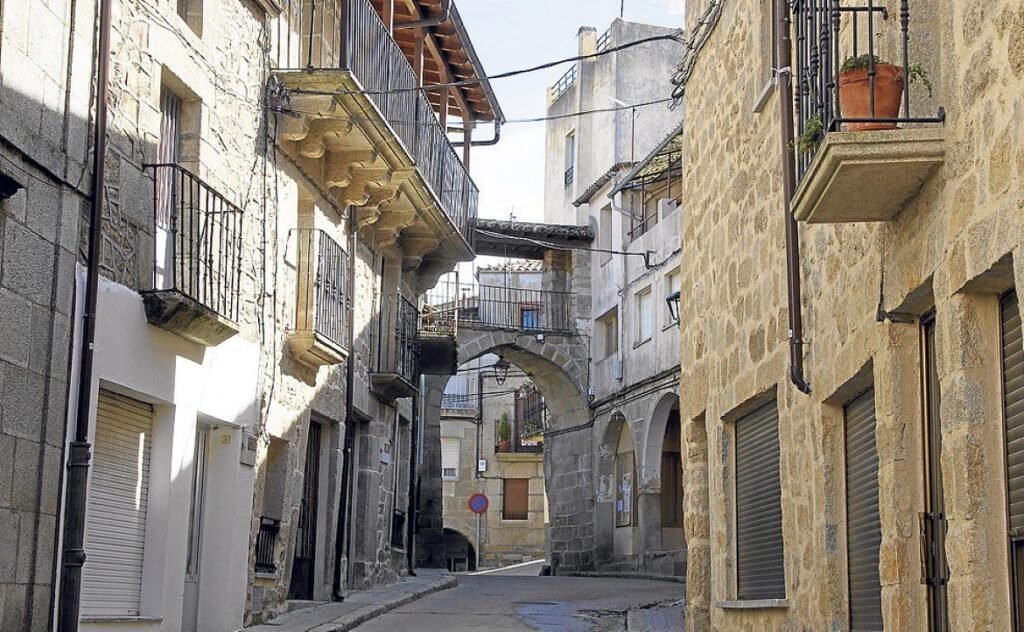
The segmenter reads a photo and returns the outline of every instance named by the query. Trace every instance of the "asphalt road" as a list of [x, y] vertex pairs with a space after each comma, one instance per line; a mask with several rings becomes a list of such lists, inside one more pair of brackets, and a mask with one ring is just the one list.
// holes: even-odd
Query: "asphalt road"
[[[683, 584], [648, 580], [609, 578], [538, 577], [535, 568], [528, 566], [490, 574], [459, 575], [459, 586], [423, 598], [359, 626], [357, 632], [470, 632], [542, 631], [547, 632], [607, 632], [627, 630], [627, 618], [630, 622], [629, 630], [652, 631], [666, 629], [661, 626], [637, 625], [637, 621], [663, 620], [665, 613], [681, 612], [681, 606], [665, 607], [683, 597]], [[677, 614], [671, 629], [680, 629], [681, 620]]]

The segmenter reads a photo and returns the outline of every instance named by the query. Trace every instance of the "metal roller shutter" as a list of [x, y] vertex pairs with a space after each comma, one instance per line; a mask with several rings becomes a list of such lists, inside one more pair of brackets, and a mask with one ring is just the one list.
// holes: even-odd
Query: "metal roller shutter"
[[881, 542], [881, 529], [878, 505], [878, 459], [875, 440], [876, 419], [875, 414], [874, 392], [872, 388], [848, 404], [845, 409], [846, 508], [850, 628], [851, 632], [881, 632], [883, 628], [881, 606], [879, 567], [879, 549]]
[[139, 615], [143, 569], [143, 555], [145, 540], [153, 411], [151, 406], [107, 391], [100, 391], [99, 395], [85, 538], [86, 562], [83, 569], [82, 604], [81, 611], [84, 616]]
[[1007, 477], [1009, 504], [1009, 527], [1017, 531], [1020, 536], [1024, 536], [1024, 346], [1022, 346], [1022, 331], [1017, 292], [1010, 292], [1001, 300], [1005, 421], [1006, 425]]
[[779, 467], [779, 450], [777, 405], [774, 400], [736, 422], [736, 504], [737, 526], [737, 586], [739, 599], [781, 599], [786, 598]]

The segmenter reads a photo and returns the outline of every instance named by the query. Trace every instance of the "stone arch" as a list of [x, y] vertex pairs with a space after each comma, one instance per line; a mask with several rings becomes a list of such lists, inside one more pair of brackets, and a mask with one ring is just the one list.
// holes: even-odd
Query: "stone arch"
[[631, 432], [629, 424], [622, 412], [615, 410], [610, 413], [596, 451], [596, 470], [594, 496], [595, 500], [594, 525], [595, 554], [599, 565], [606, 566], [615, 559], [615, 510], [616, 498], [615, 457], [620, 437], [624, 429]]
[[[682, 449], [682, 432], [679, 414], [679, 398], [675, 392], [667, 392], [653, 402], [649, 408], [644, 439], [641, 478], [638, 488], [638, 512], [641, 531], [644, 569], [659, 574], [677, 574], [683, 572], [677, 562], [686, 563], [684, 525], [666, 515], [666, 494], [671, 497], [668, 502], [672, 504], [678, 518], [683, 511], [682, 502], [682, 473], [685, 466], [685, 456]], [[664, 463], [669, 456], [678, 463], [674, 477], [663, 471]], [[669, 453], [665, 451], [667, 433], [671, 427], [676, 434], [673, 444], [677, 449]], [[679, 501], [670, 500], [678, 495]]]
[[665, 393], [649, 407], [645, 434], [643, 442], [643, 452], [641, 460], [640, 479], [641, 488], [656, 491], [661, 481], [661, 458], [667, 426], [673, 411], [678, 415], [679, 411], [679, 399], [677, 394], [673, 392]]
[[[445, 545], [447, 566], [449, 571], [476, 571], [476, 551], [471, 537], [460, 530], [450, 527], [443, 527], [443, 534]], [[453, 567], [453, 561], [458, 565], [464, 558], [466, 567]]]
[[[550, 412], [551, 428], [545, 437], [544, 464], [549, 518], [546, 541], [547, 558], [553, 572], [592, 570], [594, 565], [592, 524], [594, 507], [592, 481], [591, 413], [587, 397], [588, 375], [587, 360], [588, 350], [585, 339], [577, 336], [537, 336], [513, 331], [476, 329], [461, 327], [458, 334], [458, 367], [486, 354], [496, 354], [525, 372], [544, 394]], [[426, 376], [424, 397], [425, 401], [424, 474], [430, 481], [423, 481], [424, 489], [441, 499], [440, 454], [440, 414], [442, 395], [450, 376]], [[432, 508], [436, 516], [428, 516], [424, 506], [427, 501], [425, 493], [421, 498], [421, 528], [425, 520], [434, 526], [442, 524], [439, 499]], [[422, 543], [430, 539], [443, 558], [443, 532], [435, 528], [431, 537], [421, 532]]]

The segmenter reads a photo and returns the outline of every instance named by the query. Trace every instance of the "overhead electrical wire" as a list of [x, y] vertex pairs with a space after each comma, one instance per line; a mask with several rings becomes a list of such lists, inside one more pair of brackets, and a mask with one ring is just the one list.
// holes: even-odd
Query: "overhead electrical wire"
[[685, 46], [687, 42], [681, 29], [670, 34], [647, 37], [590, 54], [580, 55], [548, 62], [534, 66], [476, 78], [444, 83], [439, 83], [409, 88], [396, 88], [384, 90], [314, 90], [298, 88], [291, 89], [292, 93], [328, 96], [351, 94], [374, 95], [384, 95], [405, 93], [475, 85], [488, 81], [503, 79], [544, 70], [567, 63], [571, 63], [603, 56], [641, 45], [661, 41], [672, 41]]

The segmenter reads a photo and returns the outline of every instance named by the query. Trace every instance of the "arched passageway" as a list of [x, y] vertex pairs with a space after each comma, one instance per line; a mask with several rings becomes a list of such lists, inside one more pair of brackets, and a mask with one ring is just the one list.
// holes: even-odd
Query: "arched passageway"
[[446, 567], [451, 572], [477, 571], [475, 549], [469, 538], [456, 530], [444, 528], [444, 542], [446, 554]]

